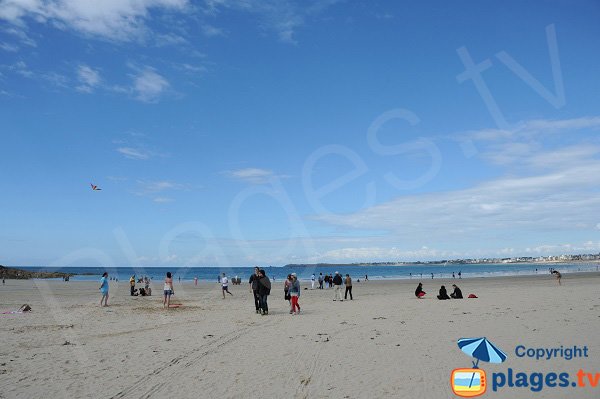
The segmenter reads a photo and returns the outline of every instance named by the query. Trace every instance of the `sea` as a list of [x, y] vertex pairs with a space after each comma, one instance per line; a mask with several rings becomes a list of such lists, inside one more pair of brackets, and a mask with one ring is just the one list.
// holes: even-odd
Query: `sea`
[[[379, 280], [432, 279], [444, 279], [459, 278], [458, 273], [464, 278], [478, 278], [508, 276], [520, 276], [542, 274], [550, 274], [550, 267], [562, 273], [583, 272], [591, 272], [598, 271], [599, 267], [598, 263], [579, 263], [512, 263], [490, 264], [447, 264], [443, 265], [359, 266], [350, 264], [344, 265], [287, 266], [279, 267], [272, 266], [264, 268], [268, 277], [276, 281], [284, 279], [288, 274], [295, 272], [300, 280], [309, 281], [314, 273], [318, 279], [320, 272], [324, 275], [338, 272], [344, 275], [349, 274], [355, 281], [364, 279]], [[18, 268], [34, 271], [39, 271], [73, 273], [70, 281], [96, 281], [106, 270], [110, 277], [120, 280], [128, 280], [133, 274], [138, 278], [147, 277], [153, 279], [163, 279], [167, 272], [171, 272], [175, 280], [192, 281], [197, 277], [199, 281], [208, 282], [217, 282], [220, 275], [225, 272], [229, 278], [238, 277], [246, 282], [253, 271], [253, 266], [243, 267], [94, 267], [62, 267], [28, 266]]]

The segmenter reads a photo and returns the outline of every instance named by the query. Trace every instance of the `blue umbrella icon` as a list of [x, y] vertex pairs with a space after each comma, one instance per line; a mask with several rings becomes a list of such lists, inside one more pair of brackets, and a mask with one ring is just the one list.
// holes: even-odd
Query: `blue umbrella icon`
[[[478, 368], [479, 360], [492, 363], [501, 363], [507, 359], [507, 355], [484, 337], [480, 338], [463, 338], [458, 340], [458, 346], [463, 352], [477, 359], [477, 362], [473, 362], [473, 368]], [[473, 373], [469, 387], [471, 387], [475, 373]]]

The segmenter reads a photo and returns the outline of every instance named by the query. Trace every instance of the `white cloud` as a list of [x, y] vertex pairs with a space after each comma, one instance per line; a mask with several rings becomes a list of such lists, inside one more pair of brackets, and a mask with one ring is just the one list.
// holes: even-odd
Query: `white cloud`
[[315, 219], [340, 228], [361, 231], [386, 232], [378, 244], [373, 242], [375, 248], [387, 248], [380, 243], [400, 242], [408, 248], [431, 242], [430, 247], [469, 248], [472, 254], [488, 240], [503, 246], [493, 251], [500, 254], [505, 246], [525, 241], [529, 242], [559, 233], [580, 236], [587, 233], [591, 234], [597, 227], [597, 211], [600, 207], [600, 192], [596, 188], [600, 186], [600, 145], [597, 138], [588, 132], [600, 127], [600, 117], [587, 117], [567, 120], [551, 121], [535, 120], [518, 124], [519, 128], [509, 131], [488, 130], [468, 133], [468, 137], [476, 142], [483, 160], [505, 168], [505, 174], [468, 188], [443, 192], [401, 196], [381, 204], [348, 214], [314, 215]]
[[32, 78], [34, 77], [34, 73], [29, 68], [26, 63], [22, 61], [19, 61], [9, 66], [8, 69], [24, 77], [28, 78]]
[[339, 0], [332, 0], [308, 1], [300, 3], [289, 0], [205, 0], [207, 14], [217, 15], [223, 9], [229, 9], [254, 14], [258, 16], [258, 23], [261, 28], [265, 30], [274, 31], [282, 42], [295, 43], [295, 34], [298, 29], [307, 23], [306, 21], [319, 15], [326, 9], [334, 4], [339, 2]]
[[132, 89], [137, 100], [148, 103], [153, 103], [158, 102], [161, 96], [170, 86], [169, 82], [164, 77], [159, 74], [151, 67], [145, 67], [138, 71], [133, 77], [133, 85]]
[[290, 176], [284, 175], [276, 175], [273, 171], [265, 169], [255, 168], [243, 168], [245, 169], [240, 169], [224, 172], [227, 176], [233, 179], [240, 180], [252, 184], [263, 184], [267, 183], [270, 179], [277, 178], [286, 178]]
[[225, 36], [223, 35], [225, 35], [223, 30], [208, 24], [202, 27], [203, 34], [207, 37]]
[[188, 43], [187, 39], [179, 35], [171, 33], [165, 34], [155, 34], [155, 42], [158, 47], [169, 46], [173, 46], [180, 45]]
[[9, 52], [15, 52], [19, 50], [19, 48], [17, 45], [11, 44], [5, 42], [1, 42], [0, 45], [0, 49]]
[[129, 41], [141, 39], [147, 32], [145, 22], [149, 19], [152, 9], [158, 9], [181, 12], [189, 6], [187, 0], [54, 0], [3, 0], [0, 4], [0, 18], [9, 22], [18, 27], [25, 27], [28, 20], [33, 20], [39, 23], [49, 23], [59, 28], [66, 29], [72, 29], [82, 34], [120, 41]]
[[145, 160], [150, 158], [151, 154], [149, 151], [140, 148], [124, 147], [120, 147], [115, 150], [120, 153], [126, 157], [130, 159], [141, 160]]
[[160, 203], [167, 203], [175, 201], [171, 198], [165, 197], [157, 197], [153, 199], [153, 202]]
[[144, 197], [151, 197], [153, 202], [158, 203], [166, 203], [175, 201], [174, 199], [165, 195], [165, 194], [177, 191], [185, 190], [189, 187], [186, 185], [165, 180], [152, 181], [142, 180], [136, 180], [136, 187], [133, 193], [136, 195]]
[[80, 84], [75, 89], [81, 92], [89, 93], [93, 92], [96, 87], [101, 83], [101, 80], [99, 72], [86, 65], [79, 65], [77, 69], [77, 78]]
[[587, 128], [600, 128], [600, 117], [591, 117], [587, 117], [559, 120], [546, 120], [540, 119], [521, 122], [516, 124], [508, 129], [484, 129], [468, 132], [464, 135], [458, 135], [463, 139], [465, 138], [474, 140], [491, 141], [498, 141], [512, 139], [529, 139], [551, 134], [571, 132]]

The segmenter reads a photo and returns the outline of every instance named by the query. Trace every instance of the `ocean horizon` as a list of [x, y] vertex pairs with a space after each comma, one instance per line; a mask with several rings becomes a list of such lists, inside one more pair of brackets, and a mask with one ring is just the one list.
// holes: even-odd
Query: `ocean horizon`
[[[501, 277], [506, 276], [519, 276], [543, 274], [549, 274], [550, 268], [556, 269], [562, 273], [585, 272], [599, 271], [600, 266], [596, 263], [578, 262], [570, 263], [540, 263], [484, 264], [410, 265], [382, 266], [360, 266], [349, 264], [339, 264], [328, 266], [321, 265], [296, 267], [280, 266], [269, 266], [263, 267], [266, 271], [267, 275], [276, 281], [284, 279], [288, 274], [295, 272], [300, 280], [310, 281], [313, 272], [318, 279], [320, 272], [324, 275], [338, 272], [343, 275], [348, 274], [355, 280], [363, 280], [367, 275], [369, 280], [431, 279], [432, 272], [434, 279], [453, 279], [459, 279], [458, 273], [464, 278]], [[245, 282], [253, 272], [254, 266], [224, 267], [205, 266], [199, 267], [126, 266], [114, 267], [76, 266], [53, 267], [49, 266], [14, 266], [26, 270], [40, 272], [59, 272], [76, 274], [69, 280], [74, 281], [90, 281], [98, 279], [106, 270], [110, 277], [115, 277], [121, 280], [129, 279], [133, 274], [138, 278], [146, 276], [152, 279], [161, 279], [170, 271], [176, 280], [191, 281], [197, 277], [199, 281], [217, 282], [217, 277], [224, 272], [229, 277], [239, 277]]]

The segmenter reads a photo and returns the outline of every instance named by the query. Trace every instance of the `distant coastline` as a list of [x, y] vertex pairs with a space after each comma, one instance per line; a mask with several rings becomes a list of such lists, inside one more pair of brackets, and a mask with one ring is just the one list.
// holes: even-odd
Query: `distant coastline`
[[54, 278], [61, 278], [70, 277], [75, 275], [74, 273], [52, 272], [43, 272], [31, 271], [22, 269], [7, 267], [0, 265], [0, 278], [11, 279], [26, 279], [37, 278], [41, 279]]
[[364, 267], [375, 266], [416, 266], [423, 265], [427, 266], [452, 265], [469, 265], [526, 263], [537, 264], [552, 264], [568, 262], [570, 263], [587, 262], [600, 262], [600, 253], [598, 254], [588, 254], [568, 255], [529, 257], [497, 258], [459, 259], [427, 261], [397, 262], [365, 262], [343, 263], [324, 263], [302, 264], [287, 264], [283, 266], [288, 268], [319, 267], [356, 266]]

